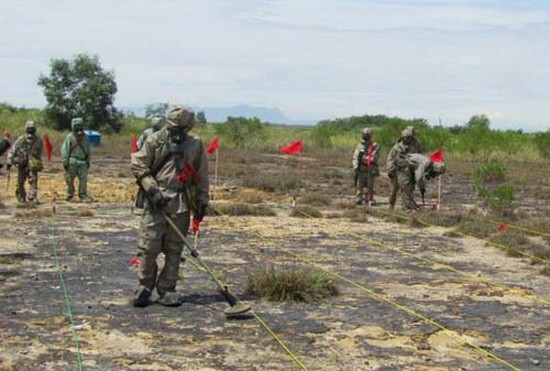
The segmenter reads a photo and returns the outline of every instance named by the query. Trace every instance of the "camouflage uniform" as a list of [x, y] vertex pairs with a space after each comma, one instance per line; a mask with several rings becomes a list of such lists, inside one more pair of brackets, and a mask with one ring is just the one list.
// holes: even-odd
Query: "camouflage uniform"
[[391, 182], [391, 187], [389, 199], [389, 206], [392, 210], [395, 206], [395, 205], [399, 188], [398, 173], [397, 171], [399, 163], [403, 164], [403, 160], [407, 154], [416, 153], [422, 153], [421, 146], [415, 135], [415, 129], [411, 126], [409, 126], [404, 129], [398, 141], [391, 149], [387, 158], [387, 167], [386, 165], [387, 174]]
[[142, 134], [138, 140], [137, 145], [138, 145], [138, 149], [141, 149], [148, 136], [161, 129], [163, 120], [159, 117], [153, 117], [152, 119], [151, 117], [150, 127], [145, 130]]
[[[139, 281], [141, 286], [136, 293], [133, 306], [144, 306], [148, 304], [152, 291], [156, 287], [159, 297], [158, 302], [169, 306], [181, 304], [175, 292], [183, 243], [165, 219], [165, 215], [171, 218], [183, 233], [187, 234], [190, 223], [190, 211], [197, 215], [198, 210], [205, 210], [209, 200], [208, 189], [208, 175], [206, 154], [202, 143], [199, 139], [187, 133], [194, 124], [194, 113], [188, 109], [176, 108], [169, 113], [164, 128], [149, 136], [140, 150], [132, 154], [131, 170], [149, 196], [145, 204], [145, 210], [141, 220], [139, 248], [143, 255], [140, 265], [140, 274]], [[165, 257], [164, 267], [158, 276], [157, 256], [162, 252]], [[178, 127], [185, 129], [182, 140], [176, 143], [173, 134]], [[162, 201], [155, 205], [155, 199]]]
[[67, 135], [62, 145], [61, 152], [63, 159], [63, 164], [65, 171], [65, 178], [67, 186], [67, 201], [70, 201], [74, 196], [75, 189], [74, 184], [75, 177], [78, 177], [79, 184], [78, 195], [81, 201], [92, 201], [91, 197], [87, 194], [87, 179], [88, 169], [90, 165], [90, 161], [91, 147], [88, 139], [83, 130], [83, 120], [80, 118], [74, 118], [71, 123], [73, 131]]
[[397, 168], [397, 177], [402, 194], [403, 208], [407, 210], [417, 210], [418, 208], [414, 200], [413, 193], [416, 185], [423, 193], [425, 190], [426, 182], [445, 172], [445, 166], [443, 162], [435, 163], [427, 156], [420, 154], [407, 154], [403, 160], [399, 164]]
[[379, 176], [379, 170], [378, 163], [380, 155], [378, 144], [372, 140], [372, 131], [368, 128], [364, 128], [362, 132], [362, 141], [355, 149], [352, 160], [352, 164], [354, 172], [356, 191], [356, 204], [362, 204], [366, 199], [370, 203], [374, 203], [374, 184], [375, 178]]
[[39, 203], [37, 196], [38, 192], [38, 172], [43, 171], [43, 166], [41, 158], [43, 151], [43, 144], [41, 140], [36, 134], [36, 127], [34, 121], [28, 121], [25, 125], [26, 134], [19, 137], [15, 142], [8, 153], [7, 160], [7, 166], [17, 165], [18, 174], [17, 187], [15, 192], [18, 202], [23, 203], [27, 201], [27, 195], [25, 189], [25, 182], [28, 180], [30, 187], [28, 201], [37, 204]]

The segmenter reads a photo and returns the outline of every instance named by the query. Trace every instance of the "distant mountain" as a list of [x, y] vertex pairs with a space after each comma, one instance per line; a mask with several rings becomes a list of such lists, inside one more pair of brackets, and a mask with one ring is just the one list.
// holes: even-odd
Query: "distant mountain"
[[[238, 106], [226, 107], [191, 107], [196, 111], [194, 112], [204, 111], [206, 118], [208, 122], [225, 122], [228, 116], [252, 118], [255, 117], [259, 118], [261, 121], [276, 124], [293, 124], [312, 125], [316, 123], [316, 120], [299, 120], [289, 119], [279, 108], [255, 107], [247, 105], [236, 105]], [[123, 112], [130, 113], [130, 112], [139, 117], [144, 117], [147, 105], [136, 107], [119, 107]]]

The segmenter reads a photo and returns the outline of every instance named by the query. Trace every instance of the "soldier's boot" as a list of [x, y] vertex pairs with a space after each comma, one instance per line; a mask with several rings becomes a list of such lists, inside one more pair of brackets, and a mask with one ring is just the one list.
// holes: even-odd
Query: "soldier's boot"
[[93, 202], [93, 198], [88, 195], [83, 195], [85, 196], [79, 197], [81, 202], [89, 203]]
[[136, 307], [145, 307], [151, 304], [152, 304], [151, 297], [151, 291], [145, 287], [141, 286], [136, 290], [135, 295], [133, 301], [133, 306]]
[[390, 210], [394, 210], [395, 208], [395, 204], [389, 204], [389, 208]]
[[169, 291], [161, 294], [160, 295], [156, 302], [159, 304], [169, 307], [177, 307], [181, 305], [182, 305], [182, 301], [180, 295], [173, 291]]
[[71, 194], [69, 194], [67, 195], [65, 200], [68, 202], [69, 202], [73, 199], [73, 195]]
[[376, 204], [376, 202], [373, 195], [371, 194], [368, 199], [369, 206], [375, 206]]
[[356, 200], [355, 204], [358, 205], [359, 205], [363, 204], [363, 195], [361, 193], [357, 193], [356, 196]]

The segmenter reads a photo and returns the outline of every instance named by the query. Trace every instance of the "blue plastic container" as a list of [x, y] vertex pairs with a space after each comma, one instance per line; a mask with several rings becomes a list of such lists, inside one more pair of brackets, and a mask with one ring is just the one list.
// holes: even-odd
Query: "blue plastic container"
[[100, 145], [101, 143], [101, 133], [97, 132], [98, 131], [85, 130], [84, 132], [88, 139], [91, 145], [91, 146], [96, 147]]

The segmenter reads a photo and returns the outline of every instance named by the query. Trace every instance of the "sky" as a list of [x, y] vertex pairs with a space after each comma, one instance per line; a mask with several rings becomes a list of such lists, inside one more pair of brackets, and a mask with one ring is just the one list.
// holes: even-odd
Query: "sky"
[[368, 114], [382, 114], [407, 118], [425, 118], [432, 124], [454, 125], [466, 123], [473, 114], [487, 114], [494, 128], [537, 131], [550, 129], [550, 1], [468, 0], [285, 0], [279, 1], [221, 0], [186, 1], [182, 0], [0, 0], [0, 100], [19, 106], [44, 107], [46, 103], [41, 88], [35, 83], [41, 73], [48, 74], [51, 58], [70, 58], [79, 53], [97, 54], [103, 67], [114, 71], [118, 88], [115, 104], [133, 108], [158, 101], [204, 107], [227, 107], [242, 104], [280, 109], [293, 120], [313, 120]]

